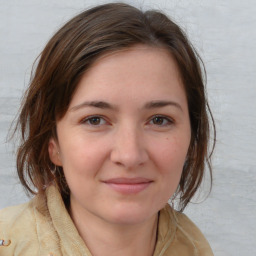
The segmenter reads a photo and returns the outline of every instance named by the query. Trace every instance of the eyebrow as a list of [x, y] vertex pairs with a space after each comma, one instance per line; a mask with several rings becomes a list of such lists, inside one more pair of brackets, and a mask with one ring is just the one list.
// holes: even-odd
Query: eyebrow
[[182, 109], [181, 105], [174, 101], [156, 100], [158, 101], [153, 101], [146, 103], [144, 108], [149, 109], [156, 108], [160, 108], [168, 106], [173, 106], [179, 108], [181, 111]]
[[176, 102], [172, 101], [166, 101], [158, 100], [160, 101], [155, 101], [149, 102], [145, 104], [144, 108], [148, 109], [159, 108], [168, 106], [172, 106], [176, 107], [182, 111], [183, 111], [183, 110], [181, 106], [181, 105]]
[[75, 111], [82, 108], [87, 107], [93, 107], [103, 109], [115, 109], [116, 107], [106, 102], [102, 101], [89, 101], [87, 102], [87, 101], [80, 104], [75, 106], [70, 109], [71, 111]]
[[[117, 109], [117, 107], [106, 102], [102, 101], [87, 101], [85, 102], [84, 102], [71, 108], [70, 111], [75, 111], [82, 108], [87, 107], [93, 107], [103, 109], [108, 109], [113, 110]], [[145, 104], [143, 108], [145, 109], [149, 109], [160, 108], [168, 106], [172, 106], [176, 107], [182, 111], [183, 111], [181, 105], [176, 102], [172, 101], [156, 100], [158, 101], [152, 101]]]

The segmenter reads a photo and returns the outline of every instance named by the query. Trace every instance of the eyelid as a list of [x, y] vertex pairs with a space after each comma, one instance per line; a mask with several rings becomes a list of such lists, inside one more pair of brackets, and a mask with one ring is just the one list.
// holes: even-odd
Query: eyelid
[[[101, 115], [93, 114], [95, 115], [90, 115], [83, 118], [79, 121], [79, 123], [91, 126], [92, 127], [98, 127], [109, 123], [106, 118], [107, 117], [105, 117]], [[92, 118], [101, 118], [99, 119], [104, 120], [104, 124], [92, 125], [94, 124], [87, 123], [90, 119], [94, 119]]]
[[[106, 117], [101, 115], [94, 114], [85, 117], [80, 120], [79, 123], [93, 127], [99, 127], [105, 125], [110, 125], [110, 123]], [[146, 123], [148, 125], [152, 125], [160, 127], [163, 127], [173, 125], [175, 122], [175, 120], [169, 116], [164, 115], [160, 114], [156, 114], [152, 116], [151, 116]], [[164, 124], [151, 124], [154, 118], [159, 118], [165, 119], [163, 120], [168, 122]], [[98, 124], [93, 124], [89, 123], [90, 119], [94, 119], [92, 118], [98, 118], [102, 120], [100, 122], [104, 121], [103, 125], [102, 123]]]
[[163, 127], [167, 126], [172, 125], [175, 123], [174, 119], [168, 116], [160, 114], [156, 114], [156, 115], [151, 116], [148, 121], [147, 123], [149, 123], [155, 118], [160, 117], [158, 118], [162, 118], [166, 120], [167, 120], [168, 123], [166, 124], [161, 125], [153, 124], [151, 125], [160, 126], [158, 127]]

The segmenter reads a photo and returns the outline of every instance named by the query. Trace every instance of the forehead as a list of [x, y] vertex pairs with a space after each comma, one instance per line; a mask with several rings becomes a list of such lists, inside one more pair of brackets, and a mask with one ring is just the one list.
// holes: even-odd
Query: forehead
[[76, 92], [71, 102], [71, 106], [77, 102], [95, 97], [101, 100], [100, 98], [123, 99], [134, 99], [142, 96], [152, 98], [165, 97], [167, 101], [171, 95], [174, 97], [184, 97], [184, 91], [182, 82], [176, 62], [170, 53], [166, 49], [141, 45], [140, 45], [123, 50], [110, 53], [99, 58], [83, 76], [78, 84]]
[[88, 70], [92, 69], [96, 66], [105, 64], [109, 67], [110, 63], [117, 62], [131, 64], [131, 63], [136, 64], [138, 60], [142, 60], [146, 61], [148, 66], [149, 65], [154, 63], [159, 64], [165, 64], [166, 67], [171, 64], [172, 66], [171, 68], [176, 70], [178, 66], [177, 66], [171, 53], [166, 47], [156, 46], [151, 46], [142, 44], [139, 44], [126, 48], [114, 51], [108, 52], [98, 57], [92, 64]]

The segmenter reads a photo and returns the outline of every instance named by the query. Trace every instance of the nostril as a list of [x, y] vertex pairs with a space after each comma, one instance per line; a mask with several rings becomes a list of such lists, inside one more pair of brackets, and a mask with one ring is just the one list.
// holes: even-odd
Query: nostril
[[[120, 129], [118, 134], [116, 134], [116, 136], [113, 141], [113, 145], [111, 149], [110, 157], [112, 162], [118, 166], [122, 166], [128, 169], [132, 169], [137, 166], [144, 164], [147, 160], [148, 156], [147, 157], [147, 152], [141, 136], [139, 136], [137, 128], [132, 131], [128, 131], [123, 129]], [[128, 129], [127, 127], [124, 128]]]
[[118, 165], [121, 166], [123, 164], [120, 162], [114, 162]]
[[119, 152], [112, 152], [111, 157], [111, 161], [115, 164], [119, 166], [122, 166], [128, 169], [132, 169], [137, 166], [142, 165], [146, 162], [147, 157], [143, 155], [146, 155], [146, 153], [142, 152], [135, 152], [127, 154], [128, 153], [117, 151]]

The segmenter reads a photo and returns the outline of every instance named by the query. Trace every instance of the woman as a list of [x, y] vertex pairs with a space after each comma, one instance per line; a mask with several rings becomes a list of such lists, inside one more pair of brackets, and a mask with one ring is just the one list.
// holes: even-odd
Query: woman
[[[213, 255], [208, 243], [200, 231], [182, 212], [197, 190], [202, 180], [206, 163], [210, 161], [208, 149], [209, 123], [207, 112], [210, 113], [205, 95], [203, 80], [198, 56], [179, 27], [163, 14], [156, 11], [143, 12], [127, 4], [115, 3], [95, 7], [84, 12], [75, 17], [60, 29], [51, 39], [41, 54], [35, 73], [25, 96], [18, 122], [17, 129], [21, 129], [22, 141], [17, 153], [17, 168], [20, 180], [24, 187], [36, 196], [28, 203], [2, 210], [0, 214], [0, 255], [94, 255], [143, 255]], [[170, 198], [179, 200], [179, 211], [176, 211], [167, 204]]]

